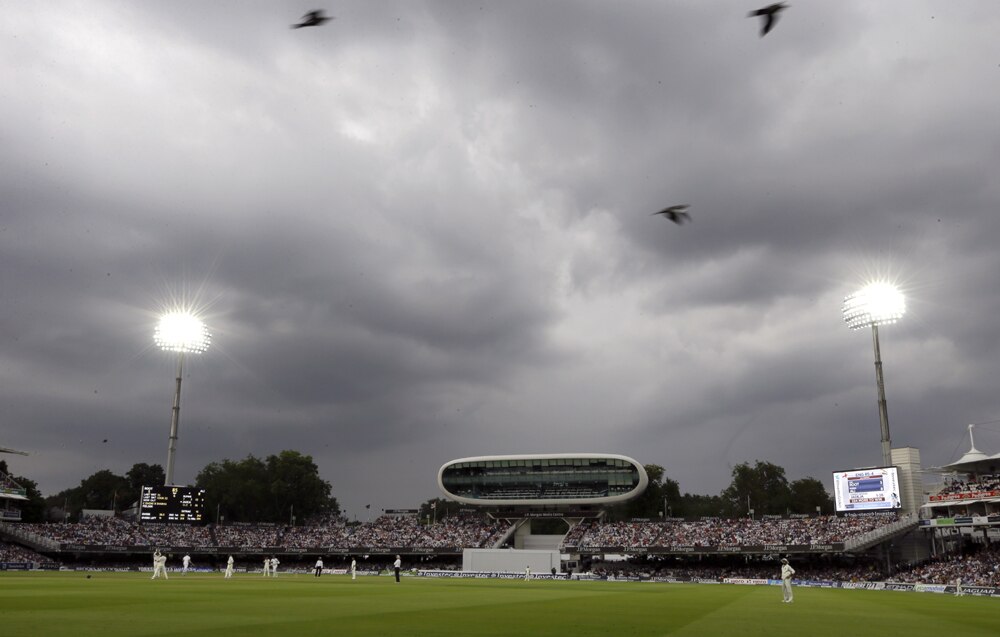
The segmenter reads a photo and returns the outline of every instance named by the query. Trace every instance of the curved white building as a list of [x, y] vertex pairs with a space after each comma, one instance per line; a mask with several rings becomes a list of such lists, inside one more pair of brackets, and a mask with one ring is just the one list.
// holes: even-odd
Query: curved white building
[[648, 483], [648, 477], [642, 465], [634, 459], [622, 455], [591, 453], [560, 453], [469, 457], [451, 461], [442, 466], [438, 473], [438, 486], [449, 499], [468, 504], [494, 506], [519, 506], [616, 504], [641, 495]]

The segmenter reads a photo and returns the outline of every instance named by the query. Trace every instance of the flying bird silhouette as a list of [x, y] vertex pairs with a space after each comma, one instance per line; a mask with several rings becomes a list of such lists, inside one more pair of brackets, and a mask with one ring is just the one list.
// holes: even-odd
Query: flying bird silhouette
[[300, 23], [291, 25], [291, 28], [297, 29], [305, 27], [320, 26], [326, 22], [334, 18], [326, 17], [321, 9], [308, 12], [304, 15]]
[[761, 17], [763, 19], [760, 37], [763, 37], [771, 31], [778, 19], [780, 12], [790, 6], [783, 2], [778, 2], [749, 13], [747, 17]]
[[681, 224], [685, 221], [690, 221], [691, 218], [687, 210], [690, 206], [686, 204], [674, 205], [652, 214], [653, 216], [658, 215], [663, 215], [664, 218], [672, 221], [677, 224]]

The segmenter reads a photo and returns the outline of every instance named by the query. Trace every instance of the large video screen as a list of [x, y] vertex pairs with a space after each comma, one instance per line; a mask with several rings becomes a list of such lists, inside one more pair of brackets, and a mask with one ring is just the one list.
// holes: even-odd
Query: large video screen
[[205, 497], [205, 490], [193, 487], [173, 486], [143, 486], [140, 501], [140, 521], [147, 522], [199, 522], [203, 520]]
[[875, 468], [833, 472], [835, 506], [838, 512], [849, 512], [895, 510], [901, 507], [897, 467], [878, 467]]

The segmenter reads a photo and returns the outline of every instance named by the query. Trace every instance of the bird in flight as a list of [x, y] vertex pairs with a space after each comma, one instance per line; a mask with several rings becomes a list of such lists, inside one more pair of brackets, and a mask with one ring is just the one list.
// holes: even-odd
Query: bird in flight
[[306, 27], [319, 26], [334, 18], [326, 17], [321, 9], [308, 12], [304, 15], [301, 22], [290, 26], [296, 29]]
[[780, 12], [790, 6], [783, 2], [778, 2], [749, 13], [747, 17], [761, 17], [763, 20], [760, 37], [764, 36], [771, 31], [777, 21]]
[[687, 210], [690, 206], [686, 204], [674, 205], [652, 214], [653, 216], [658, 215], [663, 215], [664, 218], [672, 221], [677, 224], [681, 224], [685, 221], [690, 221], [691, 218]]

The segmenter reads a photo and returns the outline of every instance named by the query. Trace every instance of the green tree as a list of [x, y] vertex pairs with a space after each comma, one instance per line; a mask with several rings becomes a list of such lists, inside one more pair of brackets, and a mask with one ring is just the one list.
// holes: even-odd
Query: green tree
[[665, 471], [662, 466], [654, 464], [648, 464], [643, 466], [648, 478], [648, 484], [644, 492], [637, 497], [630, 500], [609, 510], [608, 518], [614, 520], [625, 520], [635, 518], [657, 519], [673, 511], [680, 501], [679, 486], [677, 482], [665, 476]]
[[124, 475], [129, 485], [125, 502], [129, 505], [137, 501], [141, 494], [141, 490], [143, 486], [157, 486], [165, 484], [165, 475], [163, 467], [158, 464], [137, 463]]
[[129, 489], [128, 481], [122, 476], [115, 474], [107, 469], [99, 471], [82, 481], [79, 487], [83, 508], [102, 509], [116, 509], [124, 502], [118, 497], [126, 495]]
[[28, 501], [21, 504], [22, 521], [27, 522], [42, 522], [44, 519], [44, 514], [46, 506], [44, 498], [39, 490], [35, 481], [21, 476], [11, 476], [25, 490]]
[[419, 512], [419, 517], [422, 522], [427, 519], [440, 521], [448, 517], [458, 515], [459, 511], [463, 506], [461, 503], [441, 498], [431, 498], [420, 505]]
[[721, 493], [724, 502], [726, 514], [735, 517], [749, 516], [749, 509], [754, 509], [756, 516], [767, 514], [785, 514], [791, 507], [791, 491], [783, 468], [768, 462], [758, 460], [753, 468], [747, 463], [743, 463], [733, 468], [731, 485]]
[[681, 504], [679, 510], [675, 507], [673, 512], [675, 516], [692, 518], [703, 517], [716, 517], [728, 515], [727, 506], [721, 495], [704, 495], [684, 493], [680, 500]]
[[266, 467], [270, 500], [270, 518], [278, 522], [285, 516], [295, 515], [296, 519], [304, 519], [316, 515], [339, 513], [339, 504], [331, 495], [332, 488], [330, 484], [320, 478], [317, 466], [311, 457], [292, 450], [285, 450], [276, 455], [272, 455], [267, 458]]
[[300, 521], [319, 514], [338, 514], [340, 509], [336, 499], [331, 494], [332, 486], [318, 476], [318, 468], [311, 457], [295, 451], [286, 450], [262, 460], [252, 455], [240, 461], [225, 460], [208, 464], [196, 477], [196, 486], [206, 490], [206, 515], [211, 519], [216, 511], [227, 521], [255, 521], [287, 523], [293, 514]]
[[210, 463], [196, 476], [195, 485], [206, 490], [206, 516], [211, 519], [213, 513], [218, 512], [223, 520], [248, 522], [257, 521], [275, 521], [267, 518], [269, 506], [267, 488], [266, 463], [250, 454], [246, 459], [238, 461], [225, 460]]
[[790, 492], [791, 510], [796, 513], [811, 514], [815, 512], [818, 507], [823, 515], [830, 515], [834, 513], [834, 501], [827, 491], [824, 485], [820, 480], [811, 477], [807, 477], [802, 479], [793, 481], [790, 485]]
[[78, 518], [82, 509], [100, 509], [105, 510], [113, 508], [118, 510], [131, 504], [134, 500], [128, 501], [129, 483], [125, 477], [115, 474], [111, 470], [103, 469], [82, 480], [79, 486], [64, 490], [52, 496], [45, 498], [45, 506], [49, 508], [58, 508], [74, 518]]

